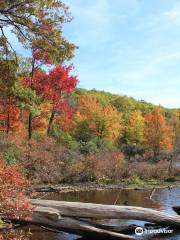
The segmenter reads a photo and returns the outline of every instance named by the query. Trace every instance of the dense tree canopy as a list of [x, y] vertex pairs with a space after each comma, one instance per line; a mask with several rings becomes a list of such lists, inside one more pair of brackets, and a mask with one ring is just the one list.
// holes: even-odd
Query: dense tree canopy
[[160, 150], [172, 150], [173, 145], [172, 144], [172, 129], [167, 125], [159, 107], [155, 107], [154, 110], [146, 115], [145, 120], [146, 125], [145, 132], [145, 136], [148, 146], [153, 150], [155, 158], [156, 158]]
[[12, 32], [23, 46], [35, 50], [39, 49], [42, 53], [47, 52], [49, 57], [49, 61], [57, 63], [61, 63], [66, 59], [72, 58], [75, 45], [67, 41], [64, 37], [62, 31], [63, 23], [67, 22], [71, 20], [71, 16], [68, 8], [65, 4], [60, 1], [52, 0], [13, 0], [15, 1], [7, 0], [8, 1], [0, 0], [0, 53], [1, 57], [8, 56], [12, 51], [15, 55], [15, 52], [13, 44], [10, 40], [7, 31]]
[[124, 138], [123, 140], [125, 144], [124, 147], [125, 152], [130, 156], [132, 155], [133, 156], [137, 154], [140, 154], [145, 146], [145, 140], [144, 136], [145, 124], [144, 117], [143, 117], [141, 112], [139, 111], [133, 111], [130, 115], [128, 121], [127, 126], [126, 124]]
[[78, 131], [80, 131], [84, 136], [84, 134], [88, 135], [88, 132], [92, 134], [99, 139], [107, 139], [113, 142], [115, 142], [120, 135], [121, 134], [122, 126], [122, 120], [121, 115], [113, 106], [109, 104], [107, 105], [103, 105], [98, 102], [96, 98], [92, 98], [91, 95], [89, 97], [85, 96], [81, 96], [79, 105], [78, 109], [76, 113], [76, 119], [78, 123]]

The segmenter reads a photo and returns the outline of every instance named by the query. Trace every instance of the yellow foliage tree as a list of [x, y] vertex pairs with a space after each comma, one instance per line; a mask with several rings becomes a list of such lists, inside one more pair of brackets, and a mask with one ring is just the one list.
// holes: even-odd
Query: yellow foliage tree
[[93, 135], [97, 136], [99, 140], [100, 139], [105, 139], [110, 141], [114, 143], [118, 138], [120, 135], [122, 131], [122, 115], [116, 109], [116, 108], [109, 104], [107, 105], [103, 105], [98, 102], [95, 97], [81, 96], [79, 100], [79, 105], [75, 114], [75, 119], [77, 123], [84, 122], [88, 123], [88, 128], [92, 131]]
[[139, 111], [136, 111], [132, 112], [129, 119], [128, 124], [126, 128], [126, 137], [129, 144], [136, 145], [142, 145], [144, 141], [144, 130], [145, 124], [144, 117], [143, 117], [141, 112]]

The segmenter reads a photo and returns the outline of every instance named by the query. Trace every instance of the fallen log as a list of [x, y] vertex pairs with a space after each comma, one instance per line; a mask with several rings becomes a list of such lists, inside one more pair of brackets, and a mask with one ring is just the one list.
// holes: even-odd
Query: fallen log
[[57, 191], [59, 190], [54, 187], [48, 186], [50, 187], [48, 187], [34, 188], [34, 191], [37, 192], [59, 192]]
[[134, 234], [136, 228], [140, 226], [139, 225], [133, 224], [127, 225], [113, 226], [105, 224], [101, 224], [91, 220], [83, 218], [75, 218], [78, 220], [82, 221], [86, 223], [88, 223], [93, 226], [99, 228], [115, 232], [119, 233], [128, 234]]
[[32, 219], [25, 220], [21, 219], [16, 220], [12, 219], [12, 221], [20, 223], [28, 223], [34, 225], [52, 228], [53, 229], [60, 230], [66, 232], [88, 237], [91, 237], [95, 239], [108, 239], [112, 240], [117, 239], [125, 239], [123, 240], [131, 239], [135, 239], [131, 236], [130, 236], [123, 234], [104, 229], [99, 228], [100, 224], [98, 227], [93, 226], [89, 223], [71, 218], [67, 217], [62, 217], [57, 209], [50, 208], [46, 207], [36, 207], [33, 212]]
[[129, 206], [106, 205], [99, 204], [72, 202], [59, 201], [45, 200], [34, 199], [30, 201], [34, 206], [38, 206], [49, 207], [56, 209], [60, 212], [63, 217], [75, 217], [84, 218], [107, 219], [123, 219], [140, 220], [154, 223], [158, 224], [162, 226], [167, 226], [179, 229], [180, 227], [180, 216], [174, 215], [170, 215], [166, 213], [159, 211], [151, 209], [139, 207]]

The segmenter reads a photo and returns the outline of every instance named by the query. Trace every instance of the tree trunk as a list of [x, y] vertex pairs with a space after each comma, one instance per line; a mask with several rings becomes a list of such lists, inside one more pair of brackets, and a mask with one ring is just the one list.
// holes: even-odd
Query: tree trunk
[[85, 221], [85, 223], [83, 220], [79, 220], [67, 217], [62, 217], [59, 212], [59, 211], [53, 208], [43, 207], [36, 207], [34, 210], [33, 214], [32, 219], [26, 220], [20, 219], [14, 220], [16, 219], [12, 219], [12, 222], [19, 223], [27, 223], [35, 225], [40, 226], [48, 227], [54, 229], [70, 233], [93, 238], [94, 239], [107, 239], [111, 240], [116, 239], [134, 239], [134, 237], [113, 231], [108, 230], [102, 228], [98, 228], [102, 225], [100, 224], [96, 227]]
[[7, 116], [7, 122], [6, 126], [7, 124], [6, 129], [6, 134], [8, 135], [9, 134], [10, 126], [10, 115], [8, 111]]
[[30, 111], [29, 115], [28, 124], [28, 139], [31, 140], [32, 136], [32, 114]]
[[175, 228], [180, 228], [180, 216], [172, 215], [167, 214], [163, 212], [151, 209], [139, 207], [127, 206], [108, 205], [98, 204], [87, 203], [71, 202], [59, 201], [45, 200], [41, 200], [35, 199], [31, 200], [32, 204], [36, 206], [50, 207], [59, 210], [62, 216], [71, 217], [87, 218], [106, 219], [123, 219], [140, 220], [149, 222], [156, 223], [162, 226], [167, 226]]
[[4, 108], [7, 109], [7, 116], [5, 124], [6, 133], [8, 136], [10, 129], [10, 97], [7, 97], [5, 101], [5, 105]]
[[49, 136], [51, 131], [51, 127], [54, 119], [55, 113], [55, 111], [52, 111], [49, 121], [48, 125], [47, 134]]
[[154, 149], [153, 152], [153, 161], [156, 162], [157, 162], [159, 153], [159, 150], [158, 149]]
[[[28, 126], [28, 139], [31, 140], [32, 136], [32, 117], [33, 117], [31, 112], [29, 113]], [[30, 88], [33, 89], [33, 78], [35, 67], [35, 59], [32, 59], [32, 64], [31, 77]]]
[[[30, 200], [33, 205], [33, 211], [32, 218], [26, 219], [5, 219], [7, 220], [11, 220], [12, 223], [23, 223], [47, 227], [53, 229], [88, 237], [91, 237], [91, 239], [135, 239], [135, 236], [125, 235], [133, 233], [137, 226], [136, 225], [122, 226], [124, 225], [116, 226], [110, 226], [103, 224], [95, 222], [94, 218], [95, 219], [121, 219], [140, 220], [148, 222], [148, 224], [144, 224], [144, 226], [147, 230], [149, 225], [150, 229], [152, 228], [159, 229], [163, 227], [169, 227], [172, 229], [180, 229], [180, 216], [176, 215], [170, 215], [159, 211], [146, 208], [139, 207], [96, 204], [89, 203], [69, 202], [60, 201], [44, 200], [32, 199], [34, 200]], [[176, 209], [179, 208], [177, 205]]]

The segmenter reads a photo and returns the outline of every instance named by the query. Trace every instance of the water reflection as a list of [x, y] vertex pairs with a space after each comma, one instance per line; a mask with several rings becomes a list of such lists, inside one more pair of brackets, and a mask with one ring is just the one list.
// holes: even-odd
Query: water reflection
[[176, 162], [175, 165], [175, 166], [180, 167], [180, 162]]
[[116, 201], [116, 204], [122, 205], [126, 203], [127, 205], [142, 206], [147, 207], [160, 208], [160, 204], [156, 201], [152, 201], [150, 198], [151, 192], [151, 190], [147, 191], [141, 190], [103, 190], [99, 191], [95, 191], [77, 192], [72, 193], [56, 194], [50, 194], [43, 198], [45, 198], [50, 200], [54, 200], [61, 201], [59, 200], [68, 201], [72, 201], [77, 202], [75, 201], [86, 202], [98, 203], [107, 204], [114, 204]]
[[[145, 190], [147, 191], [139, 190], [114, 190], [92, 191], [80, 192], [57, 194], [49, 194], [44, 197], [46, 199], [53, 200], [87, 202], [107, 204], [113, 204], [115, 203], [121, 205], [125, 204], [133, 206], [137, 206], [148, 207], [161, 210], [175, 214], [171, 207], [176, 205], [180, 205], [180, 188], [177, 187], [172, 189], [164, 188], [166, 189], [157, 189], [151, 197], [150, 197], [152, 190]], [[48, 232], [39, 228], [33, 228], [32, 233], [31, 240], [71, 240], [78, 239], [78, 237], [74, 235], [63, 233], [58, 233]], [[180, 233], [172, 236], [164, 236], [152, 239], [157, 239], [176, 240], [180, 240]], [[106, 223], [113, 225], [117, 225], [122, 224], [122, 220], [106, 220]], [[131, 222], [139, 224], [140, 222], [135, 221], [131, 221]], [[127, 222], [125, 219], [123, 222]]]

